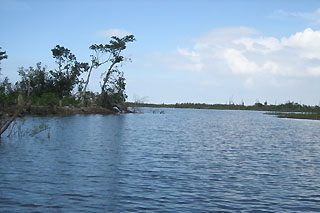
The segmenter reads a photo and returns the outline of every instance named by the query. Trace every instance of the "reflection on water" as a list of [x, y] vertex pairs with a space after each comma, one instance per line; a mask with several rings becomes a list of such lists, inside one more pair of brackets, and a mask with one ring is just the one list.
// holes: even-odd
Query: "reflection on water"
[[165, 109], [165, 114], [154, 114], [150, 113], [121, 115], [80, 115], [68, 117], [42, 118], [27, 118], [25, 128], [45, 121], [50, 127], [50, 139], [43, 133], [35, 137], [11, 138], [3, 138], [0, 144], [0, 203], [1, 211], [8, 212], [61, 212], [121, 212], [125, 211], [194, 212], [221, 211], [258, 211], [262, 210], [279, 212], [306, 211], [320, 211], [320, 121], [280, 119], [258, 112], [175, 109]]

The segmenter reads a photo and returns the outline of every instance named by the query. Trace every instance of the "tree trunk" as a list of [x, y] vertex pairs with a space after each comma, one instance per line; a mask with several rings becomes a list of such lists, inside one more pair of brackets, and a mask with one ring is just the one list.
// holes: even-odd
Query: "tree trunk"
[[1, 137], [1, 136], [8, 128], [11, 124], [18, 116], [22, 111], [24, 109], [28, 102], [28, 99], [23, 105], [19, 106], [19, 107], [15, 113], [11, 118], [11, 119], [6, 122], [1, 126], [0, 127], [0, 139]]
[[89, 71], [85, 85], [85, 86], [82, 93], [82, 97], [85, 99], [86, 94], [86, 90], [89, 82], [90, 77], [93, 67], [93, 61], [92, 64], [89, 70]]
[[103, 94], [105, 90], [105, 87], [109, 79], [110, 75], [112, 71], [112, 69], [117, 62], [115, 60], [110, 66], [106, 74], [106, 78], [105, 76], [104, 80], [101, 90], [101, 94]]

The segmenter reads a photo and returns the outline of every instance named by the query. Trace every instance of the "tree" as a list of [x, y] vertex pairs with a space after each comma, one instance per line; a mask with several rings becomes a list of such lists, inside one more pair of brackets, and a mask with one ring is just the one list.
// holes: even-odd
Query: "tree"
[[[6, 59], [9, 57], [6, 55], [6, 51], [1, 51], [2, 48], [0, 46], [0, 63], [1, 65], [1, 60]], [[0, 70], [1, 72], [1, 68], [0, 66]]]
[[[84, 84], [84, 86], [81, 97], [82, 95], [83, 100], [86, 99], [87, 87], [89, 83], [90, 78], [92, 70], [97, 68], [103, 64], [107, 62], [108, 62], [109, 59], [104, 60], [106, 61], [100, 62], [99, 61], [100, 57], [99, 53], [100, 53], [99, 49], [92, 49], [94, 51], [95, 55], [90, 55], [91, 59], [91, 65], [89, 66], [87, 78]], [[89, 48], [91, 49], [91, 47]]]
[[110, 41], [108, 45], [105, 45], [104, 49], [106, 52], [110, 52], [110, 61], [111, 63], [105, 75], [101, 89], [101, 93], [102, 95], [105, 90], [107, 88], [105, 88], [112, 73], [117, 72], [117, 68], [115, 66], [119, 63], [121, 63], [124, 59], [124, 58], [121, 54], [121, 53], [125, 48], [126, 50], [126, 43], [135, 41], [135, 39], [133, 35], [128, 35], [120, 39], [120, 38], [113, 36], [112, 39], [114, 39]]
[[46, 70], [46, 66], [44, 67], [41, 66], [41, 62], [38, 62], [35, 68], [31, 67], [27, 69], [26, 69], [22, 67], [18, 68], [18, 72], [21, 77], [21, 81], [19, 83], [19, 88], [22, 92], [27, 93], [29, 90], [30, 94], [32, 94], [37, 96], [41, 96], [43, 93], [48, 92], [53, 89], [53, 87], [52, 83], [49, 78], [48, 73]]
[[12, 85], [9, 81], [9, 78], [7, 77], [5, 77], [4, 80], [0, 81], [0, 112], [6, 106], [14, 104], [16, 100], [17, 94]]
[[[83, 92], [83, 97], [85, 98], [87, 86], [88, 84], [92, 69], [97, 68], [106, 63], [110, 62], [109, 66], [107, 70], [103, 75], [104, 75], [103, 82], [101, 88], [101, 94], [103, 94], [107, 88], [106, 86], [109, 80], [112, 73], [118, 73], [118, 69], [117, 69], [116, 65], [120, 63], [125, 59], [121, 54], [124, 49], [126, 49], [126, 45], [128, 42], [132, 42], [136, 40], [135, 39], [133, 35], [128, 35], [122, 38], [119, 38], [115, 36], [112, 36], [111, 39], [108, 44], [102, 45], [104, 44], [95, 44], [90, 46], [90, 49], [94, 51], [95, 55], [91, 55], [91, 63], [88, 74], [85, 84]], [[108, 56], [103, 59], [101, 58], [105, 55], [107, 55]]]
[[69, 49], [63, 47], [56, 44], [56, 47], [51, 50], [53, 55], [53, 57], [58, 65], [58, 70], [51, 70], [50, 73], [52, 82], [55, 89], [54, 91], [58, 96], [58, 97], [62, 98], [71, 94], [71, 93], [77, 84], [81, 88], [81, 84], [84, 82], [79, 79], [81, 73], [88, 71], [89, 67], [87, 63], [81, 63], [77, 62], [75, 55], [71, 53]]
[[117, 75], [111, 77], [110, 80], [109, 84], [107, 85], [105, 90], [101, 97], [102, 99], [102, 105], [107, 107], [111, 108], [115, 105], [118, 105], [124, 103], [127, 97], [127, 96], [125, 93], [125, 85], [126, 87], [125, 79], [123, 76], [123, 72], [117, 71]]
[[[12, 91], [11, 83], [9, 83], [9, 80], [6, 76], [4, 80], [0, 82], [0, 110], [2, 106], [6, 102], [5, 100], [10, 92], [12, 92], [11, 89]], [[7, 59], [8, 57], [5, 51], [1, 51], [2, 48], [0, 46], [0, 64], [3, 59]], [[0, 70], [1, 72], [1, 68], [0, 66]]]

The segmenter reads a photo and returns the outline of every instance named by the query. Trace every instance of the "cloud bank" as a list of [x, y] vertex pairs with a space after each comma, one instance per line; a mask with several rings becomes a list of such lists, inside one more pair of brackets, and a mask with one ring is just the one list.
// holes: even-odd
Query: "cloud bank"
[[239, 97], [249, 97], [251, 103], [258, 98], [271, 99], [284, 102], [290, 100], [302, 101], [308, 103], [318, 104], [320, 96], [315, 93], [319, 86], [320, 75], [320, 31], [307, 28], [301, 32], [297, 32], [287, 37], [280, 38], [264, 36], [255, 29], [244, 27], [237, 27], [233, 28], [227, 28], [215, 29], [203, 35], [192, 39], [191, 47], [180, 47], [170, 52], [160, 52], [153, 54], [152, 60], [160, 67], [164, 70], [170, 70], [174, 72], [187, 73], [194, 76], [194, 82], [200, 87], [207, 87], [202, 90], [214, 90], [226, 96], [235, 94]]
[[241, 27], [239, 28], [232, 28], [216, 29], [198, 38], [193, 39], [194, 44], [192, 48], [178, 48], [170, 54], [166, 53], [161, 56], [162, 59], [167, 61], [168, 68], [176, 70], [180, 70], [200, 72], [220, 72], [251, 76], [262, 74], [276, 76], [297, 77], [320, 76], [320, 31], [315, 31], [310, 28], [305, 29], [303, 32], [298, 32], [288, 37], [278, 39], [274, 37], [265, 37], [259, 34], [255, 29]]

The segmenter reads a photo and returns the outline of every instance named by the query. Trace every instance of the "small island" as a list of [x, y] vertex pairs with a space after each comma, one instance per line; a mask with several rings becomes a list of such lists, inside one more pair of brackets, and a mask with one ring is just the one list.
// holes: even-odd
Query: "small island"
[[[70, 50], [57, 44], [51, 51], [57, 67], [50, 70], [40, 62], [34, 67], [25, 68], [23, 67], [18, 68], [18, 73], [21, 79], [15, 83], [11, 83], [8, 77], [0, 80], [0, 137], [18, 116], [31, 115], [60, 115], [83, 114], [108, 114], [120, 112], [129, 112], [125, 104], [127, 96], [125, 92], [126, 83], [123, 71], [120, 68], [122, 63], [130, 59], [124, 57], [122, 54], [126, 48], [128, 43], [135, 41], [134, 35], [127, 35], [121, 38], [113, 35], [107, 44], [94, 44], [88, 48], [93, 52], [90, 56], [90, 62], [80, 62]], [[95, 93], [87, 89], [90, 79], [91, 73], [99, 68], [102, 79], [100, 83], [101, 89], [100, 93]], [[0, 62], [8, 57], [5, 51], [0, 50]], [[85, 79], [81, 78], [86, 75]]]

